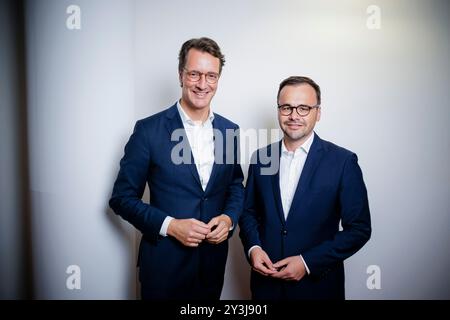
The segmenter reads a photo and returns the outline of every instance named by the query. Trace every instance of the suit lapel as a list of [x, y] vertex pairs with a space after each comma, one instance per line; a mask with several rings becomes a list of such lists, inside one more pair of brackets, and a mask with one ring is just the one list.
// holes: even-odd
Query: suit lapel
[[167, 116], [168, 120], [166, 123], [166, 127], [169, 133], [170, 138], [175, 130], [181, 129], [181, 139], [177, 141], [171, 141], [172, 145], [172, 149], [176, 145], [181, 142], [185, 142], [185, 148], [183, 148], [183, 152], [189, 152], [190, 162], [187, 164], [185, 164], [189, 169], [195, 180], [199, 185], [202, 190], [202, 187], [193, 156], [190, 144], [188, 139], [180, 116], [177, 108], [177, 104], [173, 105], [167, 112]]
[[[284, 213], [281, 200], [281, 195], [279, 182], [279, 178], [281, 150], [281, 146], [282, 140], [280, 140], [278, 144], [278, 169], [276, 170], [276, 174], [272, 175], [271, 177], [272, 181], [272, 185], [275, 203], [280, 220], [283, 226], [285, 225], [285, 220]], [[268, 152], [272, 153], [271, 150]]]
[[323, 155], [322, 141], [316, 133], [313, 142], [309, 151], [301, 174], [294, 196], [288, 215], [287, 220], [299, 210], [299, 207], [306, 198], [306, 193], [314, 172], [317, 168]]
[[[222, 125], [221, 121], [216, 115], [212, 123], [214, 138], [214, 158], [215, 158], [214, 162], [208, 183], [205, 189], [205, 193], [208, 193], [212, 187], [215, 178], [219, 169], [219, 164], [224, 164], [226, 157], [226, 129]], [[217, 137], [218, 134], [221, 134], [221, 137]]]

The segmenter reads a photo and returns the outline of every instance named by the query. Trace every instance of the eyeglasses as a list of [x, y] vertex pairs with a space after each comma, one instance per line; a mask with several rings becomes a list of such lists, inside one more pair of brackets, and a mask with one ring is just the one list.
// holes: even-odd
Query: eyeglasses
[[202, 75], [205, 75], [205, 78], [208, 83], [213, 84], [217, 83], [217, 82], [219, 78], [221, 76], [217, 73], [212, 72], [204, 73], [194, 70], [189, 71], [191, 70], [184, 69], [189, 80], [194, 82], [199, 81]]
[[287, 116], [291, 115], [294, 109], [296, 110], [297, 114], [303, 117], [308, 115], [313, 108], [320, 108], [320, 105], [311, 106], [305, 105], [292, 106], [288, 104], [283, 104], [285, 105], [279, 105], [278, 108], [280, 112], [282, 115]]

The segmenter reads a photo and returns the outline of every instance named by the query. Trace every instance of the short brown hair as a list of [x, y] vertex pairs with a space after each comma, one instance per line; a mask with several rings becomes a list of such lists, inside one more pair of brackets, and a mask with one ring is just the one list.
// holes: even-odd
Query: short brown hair
[[307, 77], [301, 76], [291, 76], [281, 82], [279, 88], [277, 96], [277, 102], [278, 102], [280, 94], [281, 91], [283, 87], [290, 85], [297, 86], [295, 85], [308, 84], [315, 90], [316, 94], [317, 101], [317, 105], [321, 105], [321, 93], [319, 85], [311, 79]]
[[213, 40], [206, 37], [198, 38], [191, 39], [185, 42], [182, 46], [180, 50], [178, 60], [179, 58], [179, 62], [178, 69], [181, 74], [186, 64], [187, 56], [190, 49], [195, 49], [204, 52], [208, 53], [220, 60], [220, 65], [219, 72], [220, 74], [225, 63], [225, 57], [221, 52], [220, 48], [217, 43]]

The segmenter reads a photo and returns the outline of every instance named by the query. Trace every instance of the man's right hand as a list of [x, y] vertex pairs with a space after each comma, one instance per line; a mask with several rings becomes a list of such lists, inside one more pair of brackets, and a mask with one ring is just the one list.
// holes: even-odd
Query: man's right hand
[[207, 234], [211, 231], [208, 225], [200, 221], [193, 218], [188, 219], [172, 219], [169, 224], [167, 231], [167, 234], [175, 238], [184, 245], [190, 247], [197, 247], [205, 238]]
[[267, 254], [263, 249], [259, 247], [256, 247], [251, 250], [250, 255], [250, 259], [253, 270], [265, 276], [267, 276], [276, 273], [277, 271]]

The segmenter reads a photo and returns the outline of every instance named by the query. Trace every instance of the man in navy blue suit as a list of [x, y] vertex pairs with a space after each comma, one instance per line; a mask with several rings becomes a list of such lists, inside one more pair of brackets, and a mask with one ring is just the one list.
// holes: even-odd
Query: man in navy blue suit
[[[367, 193], [361, 170], [358, 164], [356, 154], [320, 138], [313, 130], [321, 115], [321, 98], [320, 87], [312, 80], [306, 77], [295, 76], [286, 79], [280, 83], [277, 100], [279, 124], [284, 134], [283, 139], [256, 152], [250, 165], [245, 195], [244, 211], [240, 219], [240, 234], [246, 254], [252, 267], [251, 285], [253, 299], [345, 299], [343, 261], [359, 250], [369, 240], [371, 233], [371, 227]], [[342, 230], [338, 229], [341, 222]]]
[[[109, 204], [114, 211], [142, 232], [138, 261], [142, 299], [219, 299], [223, 285], [229, 238], [238, 221], [243, 205], [243, 175], [238, 159], [238, 125], [211, 111], [210, 103], [215, 93], [225, 60], [217, 43], [209, 38], [187, 40], [180, 49], [178, 70], [181, 89], [181, 99], [168, 109], [137, 122], [133, 133], [128, 141]], [[150, 191], [150, 204], [145, 203], [141, 200], [146, 183]]]

